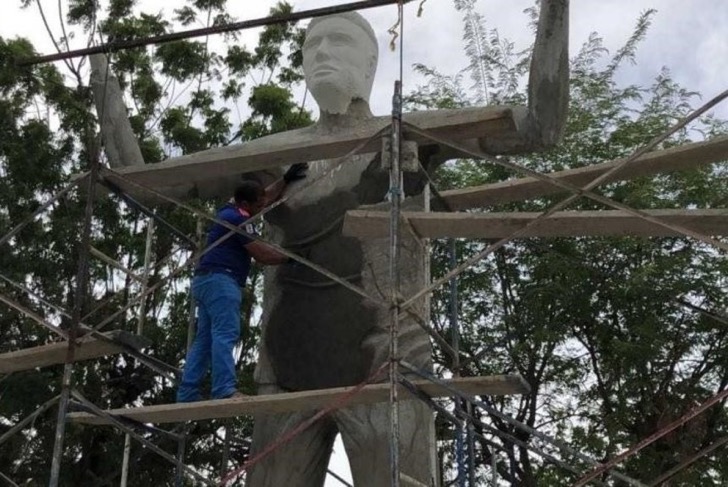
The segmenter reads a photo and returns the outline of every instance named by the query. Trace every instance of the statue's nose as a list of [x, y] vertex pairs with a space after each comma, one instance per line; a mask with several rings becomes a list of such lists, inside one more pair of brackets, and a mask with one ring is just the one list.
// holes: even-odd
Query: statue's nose
[[315, 59], [318, 61], [322, 61], [330, 58], [330, 48], [331, 46], [328, 40], [325, 37], [320, 43], [316, 52]]

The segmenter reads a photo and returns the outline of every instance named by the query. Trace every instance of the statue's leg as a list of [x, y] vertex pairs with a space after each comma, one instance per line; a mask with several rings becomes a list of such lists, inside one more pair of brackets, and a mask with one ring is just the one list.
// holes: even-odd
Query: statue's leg
[[[274, 452], [253, 467], [247, 476], [246, 487], [323, 487], [332, 447], [337, 433], [336, 423], [329, 417], [324, 417], [288, 442], [277, 447]], [[251, 458], [279, 440], [283, 435], [311, 417], [316, 412], [307, 412], [265, 415], [256, 415], [252, 441]], [[282, 392], [272, 385], [259, 388], [258, 394], [270, 394]]]
[[[391, 484], [390, 449], [390, 407], [388, 403], [356, 406], [338, 411], [335, 417], [348, 456], [355, 487], [379, 487]], [[400, 472], [428, 486], [437, 485], [434, 452], [434, 423], [432, 413], [427, 405], [417, 400], [404, 400], [399, 402]]]

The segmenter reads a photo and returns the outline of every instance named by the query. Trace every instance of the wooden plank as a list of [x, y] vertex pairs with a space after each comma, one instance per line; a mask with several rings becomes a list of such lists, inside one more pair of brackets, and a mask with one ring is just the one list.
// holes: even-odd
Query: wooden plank
[[[650, 152], [627, 165], [606, 182], [632, 179], [638, 177], [689, 169], [693, 169], [704, 165], [728, 160], [728, 136], [721, 136], [702, 142], [687, 144], [665, 150]], [[497, 183], [442, 192], [442, 195], [454, 210], [481, 207], [535, 198], [546, 195], [564, 192], [564, 190], [548, 183], [530, 177], [509, 180]], [[549, 175], [569, 183], [582, 187], [620, 163], [624, 159], [619, 159], [614, 161], [552, 173]]]
[[[220, 196], [219, 192], [239, 180], [238, 176], [242, 173], [273, 169], [298, 162], [332, 159], [346, 154], [391, 123], [391, 117], [384, 116], [358, 121], [355, 126], [343, 126], [334, 131], [324, 131], [315, 125], [310, 127], [273, 135], [245, 143], [211, 149], [197, 153], [168, 159], [159, 163], [125, 167], [115, 170], [118, 174], [170, 196], [181, 198], [196, 196]], [[407, 121], [438, 136], [457, 140], [514, 133], [515, 127], [512, 112], [508, 107], [480, 107], [467, 109], [407, 113], [403, 118]], [[110, 180], [139, 200], [149, 202], [152, 197], [111, 174]], [[375, 139], [365, 146], [359, 153], [377, 152], [381, 150], [381, 139]], [[432, 143], [428, 140], [414, 136], [413, 140], [424, 145]]]
[[[68, 343], [64, 341], [16, 351], [0, 354], [0, 373], [7, 373], [31, 369], [64, 363], [68, 347]], [[123, 350], [122, 343], [138, 348], [148, 345], [148, 341], [130, 333], [117, 331], [103, 334], [108, 338], [119, 343], [88, 337], [81, 338], [75, 351], [74, 362], [88, 360], [108, 355], [121, 353]]]
[[[535, 225], [519, 238], [534, 237], [620, 236], [674, 236], [679, 234], [660, 226], [618, 210], [599, 211], [561, 211]], [[402, 212], [402, 216], [407, 220], [417, 234], [423, 238], [503, 238], [523, 227], [541, 214], [536, 212], [480, 213]], [[643, 210], [647, 214], [707, 235], [728, 235], [728, 209], [713, 209], [709, 210]], [[389, 214], [382, 211], [352, 210], [346, 213], [343, 231], [345, 235], [366, 238], [386, 237], [389, 233]]]
[[[157, 405], [143, 407], [114, 409], [106, 412], [113, 415], [121, 415], [134, 420], [146, 423], [164, 423], [232, 417], [247, 414], [281, 413], [302, 410], [318, 409], [327, 406], [344, 394], [350, 391], [352, 387], [337, 388], [256, 396], [250, 396], [237, 399], [229, 399]], [[520, 375], [499, 375], [497, 376], [454, 378], [445, 382], [466, 394], [477, 395], [527, 394], [531, 389]], [[389, 400], [389, 383], [379, 383], [365, 386], [357, 393], [347, 405], [369, 404]], [[427, 381], [412, 381], [428, 394], [434, 397], [452, 396], [450, 392], [441, 386]], [[88, 413], [77, 412], [67, 415], [70, 421], [91, 424], [109, 424], [105, 419]], [[400, 385], [400, 398], [404, 399], [409, 394], [405, 388]]]

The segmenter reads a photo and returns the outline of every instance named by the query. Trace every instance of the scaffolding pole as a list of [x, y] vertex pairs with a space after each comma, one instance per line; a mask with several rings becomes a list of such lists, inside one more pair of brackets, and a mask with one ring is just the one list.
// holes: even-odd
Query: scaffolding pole
[[401, 92], [401, 80], [396, 80], [394, 86], [390, 170], [390, 186], [389, 190], [390, 200], [390, 254], [391, 314], [389, 363], [390, 439], [391, 487], [399, 487], [400, 483], [399, 450], [399, 411], [397, 382], [398, 376], [398, 343], [400, 304], [399, 253], [400, 216], [402, 193], [401, 181], [402, 175], [400, 164], [401, 124], [402, 101]]
[[59, 483], [60, 471], [63, 455], [66, 417], [72, 386], [72, 380], [73, 366], [77, 337], [88, 291], [92, 220], [94, 208], [96, 182], [99, 170], [99, 163], [98, 150], [91, 154], [90, 171], [88, 178], [87, 198], [84, 213], [79, 250], [79, 261], [76, 279], [76, 288], [73, 313], [68, 338], [68, 348], [64, 367], [53, 451], [49, 487], [57, 487]]
[[[154, 219], [150, 218], [148, 222], [146, 236], [143, 273], [141, 277], [141, 293], [145, 292], [148, 284], [151, 256], [152, 244], [154, 236]], [[127, 433], [125, 434], [120, 487], [126, 487], [128, 480], [128, 473], [131, 448], [131, 436]], [[142, 335], [145, 322], [146, 312], [146, 299], [140, 300], [139, 315], [137, 323], [137, 335]]]

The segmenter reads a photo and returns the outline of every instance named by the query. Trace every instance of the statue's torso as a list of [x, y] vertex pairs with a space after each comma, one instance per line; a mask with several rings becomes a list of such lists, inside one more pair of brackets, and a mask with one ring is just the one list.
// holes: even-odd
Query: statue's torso
[[[373, 367], [386, 358], [389, 320], [388, 309], [366, 299], [304, 265], [286, 265], [269, 269], [266, 280], [263, 344], [263, 359], [269, 362], [277, 384], [286, 389], [297, 390], [335, 387], [355, 384], [365, 379]], [[389, 239], [360, 239], [341, 235], [345, 212], [361, 205], [382, 202], [386, 197], [389, 181], [388, 174], [379, 168], [379, 158], [371, 154], [355, 156], [333, 169], [330, 162], [311, 163], [307, 182], [318, 181], [310, 188], [295, 196], [270, 218], [272, 238], [283, 246], [361, 288], [379, 300], [389, 300]], [[405, 277], [401, 280], [414, 291], [424, 284], [423, 253], [419, 244], [408, 245], [405, 239], [402, 255]], [[425, 336], [415, 347], [422, 348], [422, 343], [430, 344]], [[266, 382], [271, 377], [262, 377], [259, 369], [259, 382]]]

